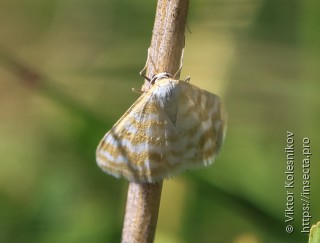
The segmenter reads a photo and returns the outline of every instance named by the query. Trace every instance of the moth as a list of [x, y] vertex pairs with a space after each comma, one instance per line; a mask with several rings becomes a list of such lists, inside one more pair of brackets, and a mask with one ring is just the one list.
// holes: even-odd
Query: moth
[[195, 86], [189, 83], [189, 79], [183, 80], [177, 80], [167, 73], [159, 73], [152, 78], [151, 88], [140, 96], [103, 138], [99, 144], [96, 153], [97, 164], [103, 171], [116, 177], [123, 177], [132, 182], [145, 183], [152, 183], [170, 177], [184, 170], [210, 165], [214, 160], [220, 151], [224, 138], [226, 125], [225, 124], [226, 116], [220, 100], [218, 96]]

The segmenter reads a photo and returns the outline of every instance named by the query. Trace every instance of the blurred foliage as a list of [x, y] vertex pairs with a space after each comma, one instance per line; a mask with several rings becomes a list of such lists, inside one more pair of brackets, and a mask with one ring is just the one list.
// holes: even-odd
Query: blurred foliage
[[[0, 242], [19, 243], [119, 242], [126, 197], [127, 181], [115, 179], [101, 172], [95, 164], [95, 149], [102, 136], [138, 97], [130, 88], [142, 86], [142, 79], [138, 74], [144, 65], [151, 37], [156, 1], [101, 0], [79, 1], [2, 0], [0, 4], [0, 236]], [[319, 2], [313, 1], [265, 1], [259, 0], [237, 1], [200, 0], [191, 2], [188, 26], [191, 31], [186, 33], [185, 57], [182, 77], [191, 75], [191, 83], [220, 95], [226, 104], [229, 120], [225, 146], [215, 164], [210, 168], [186, 173], [164, 183], [157, 234], [155, 242], [217, 242], [221, 243], [306, 242], [308, 236], [301, 233], [301, 204], [299, 196], [302, 189], [301, 179], [302, 137], [309, 137], [311, 141], [311, 202], [312, 224], [320, 218], [319, 171], [319, 145], [318, 126], [320, 118], [319, 105], [319, 78], [317, 73], [320, 62]], [[284, 216], [286, 193], [284, 186], [286, 159], [285, 149], [287, 129], [295, 133], [295, 230], [292, 235], [285, 232]]]
[[313, 225], [310, 231], [309, 239], [309, 243], [319, 243], [320, 241], [320, 222], [317, 222], [317, 224]]

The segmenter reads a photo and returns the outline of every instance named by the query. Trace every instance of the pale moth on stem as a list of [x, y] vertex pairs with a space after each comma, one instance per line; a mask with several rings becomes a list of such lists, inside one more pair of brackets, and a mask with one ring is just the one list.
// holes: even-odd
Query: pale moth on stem
[[156, 16], [151, 44], [148, 53], [146, 81], [142, 88], [143, 93], [103, 138], [98, 146], [96, 153], [96, 159], [99, 166], [103, 171], [116, 177], [123, 177], [130, 181], [128, 192], [126, 211], [122, 235], [122, 243], [149, 243], [153, 242], [155, 234], [163, 179], [169, 178], [182, 171], [211, 164], [219, 152], [223, 142], [225, 127], [225, 117], [219, 97], [188, 83], [189, 79], [179, 80], [180, 67], [184, 44], [184, 36], [188, 6], [188, 0], [158, 0]]

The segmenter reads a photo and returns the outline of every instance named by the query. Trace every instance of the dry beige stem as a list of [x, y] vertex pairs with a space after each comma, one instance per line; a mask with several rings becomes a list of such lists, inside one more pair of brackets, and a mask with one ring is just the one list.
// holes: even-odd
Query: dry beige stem
[[[151, 77], [156, 74], [162, 72], [166, 72], [174, 75], [179, 70], [180, 66], [181, 58], [184, 46], [185, 31], [189, 0], [158, 0], [156, 15], [151, 44], [149, 51], [149, 56], [147, 66], [147, 77]], [[126, 211], [123, 230], [122, 243], [149, 243], [153, 242], [156, 230], [157, 221], [162, 187], [162, 181], [159, 182], [154, 184], [148, 183], [135, 183], [131, 182], [129, 186], [128, 193]], [[145, 90], [150, 85], [144, 85], [143, 90]], [[175, 78], [179, 79], [179, 73]]]
[[124, 222], [122, 241], [127, 243], [132, 242], [153, 242], [156, 229], [159, 208], [161, 193], [162, 186], [162, 182], [158, 183], [150, 184], [152, 183], [140, 184], [131, 182], [129, 185], [125, 219]]
[[[178, 70], [180, 69], [181, 59], [185, 41], [185, 31], [189, 0], [159, 0], [158, 2], [156, 15], [151, 44], [148, 52], [147, 75], [149, 78], [158, 73], [165, 72], [175, 75]], [[145, 87], [149, 87], [148, 83], [145, 82]], [[179, 74], [174, 79], [179, 79]], [[145, 92], [148, 88], [143, 88]]]

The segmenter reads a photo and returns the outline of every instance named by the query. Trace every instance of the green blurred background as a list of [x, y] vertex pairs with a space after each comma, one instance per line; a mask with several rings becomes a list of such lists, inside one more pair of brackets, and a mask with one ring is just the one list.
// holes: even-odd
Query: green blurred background
[[[0, 5], [0, 242], [20, 243], [120, 242], [128, 182], [104, 174], [95, 164], [95, 149], [103, 135], [138, 97], [131, 89], [141, 87], [143, 79], [137, 74], [144, 66], [151, 37], [156, 5], [156, 1], [144, 0], [80, 0], [76, 1], [56, 0], [1, 0]], [[227, 243], [269, 243], [307, 242], [307, 235], [300, 233], [302, 215], [300, 195], [302, 188], [302, 138], [309, 137], [311, 141], [311, 203], [312, 223], [320, 220], [319, 135], [320, 114], [319, 104], [320, 30], [320, 3], [315, 1], [281, 0], [276, 1], [248, 0], [237, 1], [209, 0], [197, 0], [190, 3], [188, 26], [191, 32], [187, 32], [182, 78], [191, 75], [191, 83], [215, 93], [222, 97], [228, 112], [228, 129], [223, 151], [212, 167], [184, 173], [164, 183], [157, 233], [155, 243], [210, 242]], [[295, 133], [295, 199], [294, 234], [285, 233], [284, 213], [286, 200], [285, 177], [286, 156], [285, 151], [287, 130]]]

